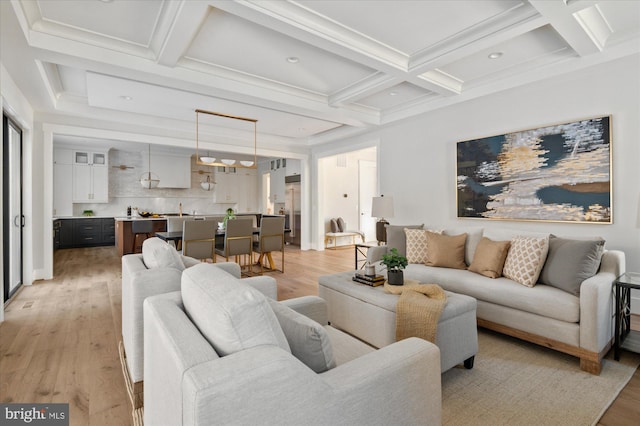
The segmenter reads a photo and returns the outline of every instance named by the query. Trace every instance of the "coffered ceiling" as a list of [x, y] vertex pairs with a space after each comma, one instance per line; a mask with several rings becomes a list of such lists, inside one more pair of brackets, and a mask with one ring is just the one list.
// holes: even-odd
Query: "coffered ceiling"
[[312, 0], [281, 1], [101, 0], [69, 1], [47, 0], [14, 0], [2, 3], [2, 62], [39, 112], [53, 116], [69, 116], [193, 132], [194, 109], [198, 108], [256, 118], [261, 141], [284, 147], [303, 147], [328, 142], [378, 126], [481, 96], [640, 52], [640, 1], [590, 0], [426, 0], [422, 1]]

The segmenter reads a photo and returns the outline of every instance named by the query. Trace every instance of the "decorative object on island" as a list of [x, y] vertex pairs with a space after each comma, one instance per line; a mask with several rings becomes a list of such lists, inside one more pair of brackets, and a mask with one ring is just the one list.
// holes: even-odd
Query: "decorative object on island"
[[231, 208], [227, 208], [225, 218], [224, 216], [223, 222], [223, 226], [226, 230], [226, 226], [229, 219], [234, 219], [236, 216], [233, 209]]
[[407, 258], [399, 253], [396, 247], [390, 249], [387, 253], [382, 256], [381, 264], [386, 265], [387, 271], [388, 283], [391, 285], [403, 285], [404, 281], [403, 274], [403, 270], [408, 264]]
[[384, 218], [390, 218], [394, 216], [393, 201], [393, 197], [385, 197], [382, 195], [379, 197], [373, 197], [372, 204], [372, 216], [380, 219], [376, 224], [376, 238], [379, 245], [384, 242], [386, 244], [386, 230], [385, 226], [389, 223]]
[[611, 183], [611, 116], [604, 116], [562, 124], [553, 125], [457, 143], [457, 207], [458, 217], [506, 220], [526, 220], [583, 223], [612, 224]]
[[[245, 168], [257, 168], [257, 120], [255, 119], [231, 115], [199, 109], [196, 109], [196, 164], [200, 165], [228, 167], [231, 166]], [[211, 157], [208, 152], [207, 155], [200, 155], [199, 152], [200, 127], [199, 118], [199, 114], [205, 114], [222, 118], [249, 122], [253, 123], [253, 127], [252, 131], [253, 137], [253, 160], [239, 160], [223, 158], [217, 162], [215, 157]]]
[[84, 216], [94, 216], [94, 214], [93, 210], [84, 210], [82, 214]]
[[151, 144], [149, 144], [148, 149], [148, 172], [144, 173], [140, 178], [140, 183], [144, 189], [149, 189], [156, 188], [160, 181], [157, 175], [153, 174], [151, 171]]

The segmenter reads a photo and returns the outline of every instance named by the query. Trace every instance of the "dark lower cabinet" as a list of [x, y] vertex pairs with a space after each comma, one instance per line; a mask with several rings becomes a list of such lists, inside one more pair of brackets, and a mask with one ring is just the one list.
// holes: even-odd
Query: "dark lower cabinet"
[[115, 222], [113, 218], [83, 218], [81, 219], [59, 219], [58, 231], [59, 237], [58, 248], [89, 247], [115, 245]]

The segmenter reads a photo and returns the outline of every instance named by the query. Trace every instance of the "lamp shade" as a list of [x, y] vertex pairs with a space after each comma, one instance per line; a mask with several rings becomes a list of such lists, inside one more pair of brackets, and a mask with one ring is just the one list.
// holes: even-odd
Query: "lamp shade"
[[385, 218], [390, 218], [394, 216], [393, 201], [393, 197], [386, 197], [383, 196], [379, 197], [373, 197], [372, 206], [372, 217]]

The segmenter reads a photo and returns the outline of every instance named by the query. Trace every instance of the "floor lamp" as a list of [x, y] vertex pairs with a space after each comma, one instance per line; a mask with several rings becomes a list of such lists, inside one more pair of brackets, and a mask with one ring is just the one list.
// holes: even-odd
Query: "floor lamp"
[[376, 217], [380, 219], [376, 224], [376, 238], [379, 245], [386, 242], [386, 230], [385, 225], [389, 224], [384, 218], [390, 218], [394, 216], [393, 203], [393, 197], [387, 197], [381, 196], [379, 197], [373, 197], [372, 202], [372, 217]]

